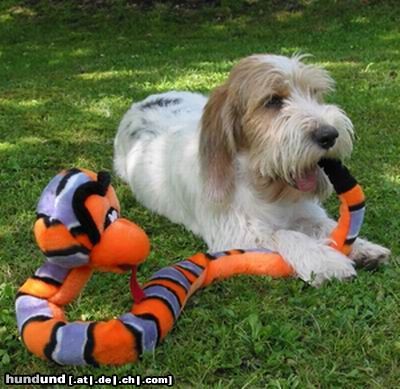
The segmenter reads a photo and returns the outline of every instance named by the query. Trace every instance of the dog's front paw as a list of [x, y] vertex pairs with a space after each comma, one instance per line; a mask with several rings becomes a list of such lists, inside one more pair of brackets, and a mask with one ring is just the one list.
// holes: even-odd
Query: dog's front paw
[[390, 250], [382, 246], [368, 241], [364, 239], [358, 238], [354, 244], [351, 252], [349, 256], [355, 263], [357, 267], [362, 267], [366, 269], [371, 270], [376, 269], [379, 265], [388, 263], [391, 254]]
[[315, 265], [314, 269], [311, 269], [311, 273], [304, 278], [302, 278], [313, 286], [317, 287], [321, 286], [325, 282], [333, 279], [344, 280], [350, 280], [357, 275], [354, 264], [350, 259], [331, 247], [326, 246], [322, 246], [319, 251], [322, 255], [319, 259], [319, 263]]
[[332, 279], [344, 280], [353, 278], [357, 274], [352, 261], [347, 257], [338, 251], [320, 242], [316, 241], [301, 233], [293, 231], [279, 230], [274, 234], [277, 250], [294, 269], [298, 277], [314, 286], [319, 286], [325, 281]]

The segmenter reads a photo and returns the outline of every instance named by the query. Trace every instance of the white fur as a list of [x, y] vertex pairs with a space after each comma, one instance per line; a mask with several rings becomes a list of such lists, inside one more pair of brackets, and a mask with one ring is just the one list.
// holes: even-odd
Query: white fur
[[[298, 168], [308, 167], [326, 155], [348, 156], [351, 151], [351, 122], [343, 112], [335, 106], [320, 103], [297, 85], [296, 76], [304, 84], [312, 83], [313, 68], [307, 66], [300, 68], [299, 58], [289, 58], [277, 56], [261, 56], [261, 60], [266, 61], [287, 77], [292, 92], [286, 107], [286, 118], [276, 118], [276, 130], [282, 133], [271, 142], [266, 135], [259, 143], [260, 150], [256, 150], [256, 159], [252, 159], [247, 153], [238, 151], [235, 157], [235, 184], [228, 201], [222, 202], [214, 201], [204, 194], [205, 186], [199, 156], [200, 122], [207, 99], [200, 94], [174, 91], [148, 97], [144, 101], [133, 104], [121, 121], [115, 141], [115, 157], [114, 164], [116, 171], [131, 187], [136, 197], [143, 205], [175, 222], [180, 223], [204, 239], [211, 252], [235, 248], [249, 248], [264, 247], [276, 250], [291, 264], [300, 278], [318, 284], [327, 279], [335, 278], [344, 279], [356, 275], [351, 259], [326, 246], [326, 239], [333, 224], [320, 204], [317, 196], [305, 195], [293, 200], [290, 196], [268, 201], [255, 190], [250, 178], [250, 172], [256, 169], [263, 174], [270, 176], [277, 175], [289, 181]], [[294, 132], [300, 124], [308, 130], [313, 122], [323, 122], [336, 126], [340, 135], [334, 148], [327, 152], [308, 143], [303, 132]], [[355, 247], [355, 260], [362, 256], [369, 257], [370, 243], [362, 240]], [[379, 261], [387, 261], [389, 250], [374, 244], [373, 257]], [[325, 83], [331, 85], [327, 74], [320, 70], [315, 75], [315, 82], [319, 83], [319, 77], [325, 78]], [[151, 103], [162, 98], [167, 104]], [[285, 154], [285, 148], [293, 151]], [[278, 142], [274, 149], [273, 142]]]

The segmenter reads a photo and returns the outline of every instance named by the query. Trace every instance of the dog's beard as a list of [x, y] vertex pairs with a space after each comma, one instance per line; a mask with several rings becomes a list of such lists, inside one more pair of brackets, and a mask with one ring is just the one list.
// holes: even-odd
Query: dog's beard
[[304, 197], [315, 197], [323, 200], [330, 195], [332, 188], [326, 175], [318, 165], [319, 160], [328, 154], [320, 151], [315, 152], [315, 148], [310, 148], [314, 150], [304, 150], [304, 155], [309, 157], [302, 160], [293, 155], [293, 159], [285, 152], [286, 155], [282, 158], [275, 155], [276, 158], [271, 158], [271, 154], [257, 159], [253, 161], [253, 169], [255, 180], [255, 188], [265, 197], [272, 201], [285, 198], [290, 198], [294, 200]]
[[278, 151], [263, 158], [261, 158], [256, 163], [255, 169], [258, 170], [260, 175], [273, 181], [280, 181], [302, 192], [313, 192], [317, 191], [320, 180], [320, 175], [324, 174], [318, 166], [318, 162], [325, 154], [321, 152], [309, 151], [306, 148], [298, 154], [305, 156], [303, 160], [297, 157], [297, 153], [290, 154], [285, 150]]
[[263, 175], [255, 171], [250, 175], [252, 178], [251, 183], [259, 197], [264, 199], [269, 202], [273, 202], [283, 200], [294, 202], [306, 198], [316, 198], [321, 201], [325, 200], [332, 192], [332, 187], [326, 175], [321, 168], [317, 167], [316, 166], [315, 171], [309, 173], [309, 177], [301, 177], [296, 180], [287, 181], [281, 177], [277, 176], [272, 177]]

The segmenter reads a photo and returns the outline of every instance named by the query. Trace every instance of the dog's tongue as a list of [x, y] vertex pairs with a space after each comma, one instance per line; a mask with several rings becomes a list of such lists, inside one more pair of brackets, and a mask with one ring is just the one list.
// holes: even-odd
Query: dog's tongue
[[317, 185], [317, 169], [305, 173], [303, 176], [295, 179], [295, 181], [297, 189], [303, 192], [309, 192], [315, 190]]

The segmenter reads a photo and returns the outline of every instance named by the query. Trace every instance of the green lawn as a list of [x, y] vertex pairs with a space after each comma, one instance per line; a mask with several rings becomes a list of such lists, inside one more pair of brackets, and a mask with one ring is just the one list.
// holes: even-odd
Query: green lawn
[[[0, 371], [23, 374], [43, 373], [160, 375], [173, 373], [177, 387], [291, 387], [393, 388], [400, 386], [400, 266], [396, 258], [400, 253], [400, 29], [400, 4], [396, 1], [290, 1], [291, 7], [277, 7], [278, 1], [247, 1], [242, 8], [234, 1], [224, 1], [219, 8], [199, 10], [182, 9], [171, 11], [165, 6], [144, 10], [119, 4], [98, 9], [74, 9], [54, 0], [51, 7], [42, 2], [1, 0], [0, 5], [0, 180], [2, 202], [0, 214]], [[112, 168], [112, 142], [119, 120], [132, 101], [153, 93], [177, 88], [207, 93], [224, 79], [232, 65], [241, 57], [256, 52], [290, 54], [297, 50], [314, 54], [314, 61], [325, 66], [337, 81], [337, 91], [329, 99], [343, 106], [354, 122], [357, 134], [354, 153], [349, 165], [364, 188], [369, 201], [363, 235], [392, 248], [393, 260], [389, 266], [374, 273], [360, 271], [357, 279], [348, 283], [331, 282], [319, 289], [310, 288], [300, 281], [241, 277], [211, 286], [192, 298], [174, 330], [152, 355], [147, 355], [136, 365], [102, 369], [61, 367], [39, 360], [26, 351], [17, 334], [13, 303], [17, 288], [44, 260], [34, 242], [32, 232], [35, 205], [44, 186], [62, 168], [77, 166], [98, 170]], [[205, 248], [202, 242], [179, 226], [151, 213], [136, 203], [126, 185], [115, 178], [114, 183], [122, 205], [123, 215], [142, 225], [152, 239], [152, 254], [139, 273], [142, 281], [158, 268]], [[128, 276], [102, 275], [94, 276], [83, 295], [69, 309], [71, 319], [91, 319], [109, 318], [129, 310]], [[338, 206], [333, 199], [328, 205], [333, 214]]]

